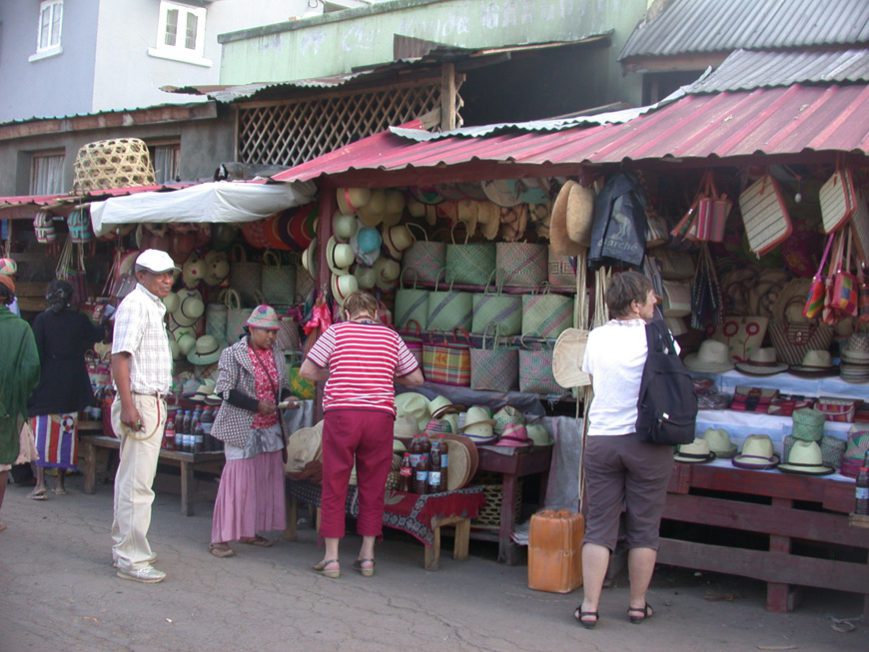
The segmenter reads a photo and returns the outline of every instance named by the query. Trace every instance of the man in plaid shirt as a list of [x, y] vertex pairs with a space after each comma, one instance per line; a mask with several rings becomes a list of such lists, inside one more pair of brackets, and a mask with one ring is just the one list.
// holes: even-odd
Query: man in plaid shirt
[[171, 386], [172, 359], [164, 319], [166, 310], [161, 300], [171, 292], [175, 264], [167, 252], [148, 248], [138, 256], [135, 264], [136, 288], [123, 299], [116, 312], [112, 351], [112, 372], [117, 393], [112, 406], [112, 425], [120, 440], [120, 461], [115, 481], [114, 518], [112, 528], [114, 565], [120, 578], [147, 583], [157, 583], [165, 579], [165, 573], [151, 566], [156, 556], [151, 550], [147, 537], [154, 494], [152, 487], [158, 461], [166, 415], [165, 397]]

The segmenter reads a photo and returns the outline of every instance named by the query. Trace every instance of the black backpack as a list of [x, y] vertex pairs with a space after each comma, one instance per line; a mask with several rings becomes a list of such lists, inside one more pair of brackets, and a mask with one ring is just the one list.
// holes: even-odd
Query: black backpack
[[691, 443], [695, 437], [695, 425], [698, 407], [691, 376], [677, 354], [672, 336], [663, 321], [655, 321], [645, 326], [648, 349], [639, 395], [636, 431], [644, 442], [671, 445]]

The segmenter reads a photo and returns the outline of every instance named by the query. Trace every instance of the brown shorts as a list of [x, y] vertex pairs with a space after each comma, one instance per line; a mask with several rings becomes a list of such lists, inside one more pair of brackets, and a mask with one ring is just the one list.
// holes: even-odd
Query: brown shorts
[[643, 547], [657, 550], [659, 542], [659, 528], [673, 463], [672, 447], [642, 442], [634, 433], [620, 436], [591, 436], [587, 438], [584, 456], [586, 530], [583, 542], [598, 544], [613, 551], [617, 540], [621, 510], [625, 507], [627, 544], [629, 549]]

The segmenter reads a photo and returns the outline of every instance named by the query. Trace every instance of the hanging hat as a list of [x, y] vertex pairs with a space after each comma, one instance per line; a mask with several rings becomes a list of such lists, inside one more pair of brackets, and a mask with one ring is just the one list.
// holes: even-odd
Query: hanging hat
[[199, 282], [205, 279], [207, 272], [207, 267], [205, 261], [199, 257], [196, 253], [192, 253], [183, 264], [182, 271], [182, 281], [186, 287], [193, 289], [199, 284]]
[[499, 206], [489, 201], [479, 201], [477, 204], [477, 223], [483, 236], [488, 240], [492, 240], [497, 237], [500, 226], [501, 214]]
[[375, 287], [377, 280], [377, 272], [374, 267], [370, 267], [362, 265], [357, 265], [353, 275], [357, 278], [358, 286], [362, 289], [371, 289]]
[[401, 270], [399, 263], [388, 258], [380, 257], [375, 263], [373, 267], [377, 276], [378, 282], [389, 283], [396, 281], [399, 277]]
[[721, 373], [735, 368], [730, 357], [729, 347], [724, 343], [715, 340], [707, 339], [701, 345], [698, 353], [686, 356], [684, 363], [687, 368], [693, 371], [708, 373]]
[[430, 187], [411, 187], [409, 189], [411, 196], [419, 202], [425, 205], [434, 205], [439, 204], [444, 201], [444, 197], [434, 188]]
[[347, 242], [356, 232], [358, 228], [358, 219], [353, 215], [347, 215], [337, 211], [333, 216], [332, 229], [335, 236], [340, 242]]
[[825, 415], [820, 411], [813, 408], [802, 408], [793, 411], [792, 416], [792, 436], [797, 439], [808, 441], [820, 441], [823, 436], [825, 420]]
[[0, 258], [0, 275], [11, 276], [17, 274], [17, 265], [15, 261], [11, 258]]
[[353, 215], [363, 206], [369, 202], [371, 195], [371, 191], [366, 188], [336, 188], [336, 198], [338, 206], [342, 214], [349, 215]]
[[763, 435], [753, 434], [748, 436], [743, 443], [742, 451], [732, 459], [732, 464], [738, 468], [755, 469], [771, 469], [778, 465], [779, 461], [779, 457], [775, 454], [772, 439], [767, 435]]
[[250, 328], [254, 328], [277, 331], [280, 327], [280, 323], [276, 311], [270, 305], [262, 304], [254, 308], [244, 325]]
[[716, 458], [716, 454], [710, 450], [709, 442], [705, 439], [695, 438], [693, 442], [688, 444], [680, 444], [674, 456], [674, 460], [686, 463], [704, 463], [712, 461]]
[[168, 313], [176, 313], [180, 305], [180, 298], [175, 292], [171, 292], [161, 299]]
[[776, 362], [776, 352], [774, 348], [769, 347], [755, 349], [752, 351], [747, 362], [737, 362], [735, 366], [737, 370], [748, 375], [763, 376], [775, 374], [787, 370], [787, 363]]
[[[567, 180], [557, 195], [551, 214], [549, 229], [551, 243], [553, 252], [560, 255], [579, 256], [587, 250], [593, 216], [593, 208], [594, 194], [592, 189], [585, 189], [578, 183], [572, 180]], [[576, 233], [584, 236], [583, 242], [576, 241], [570, 237], [570, 233]], [[590, 231], [588, 235], [584, 235], [586, 230]], [[592, 198], [589, 202], [589, 192]], [[569, 226], [568, 221], [574, 222]]]
[[799, 376], [808, 377], [822, 377], [836, 374], [836, 368], [833, 364], [830, 352], [825, 350], [807, 350], [800, 365], [794, 365], [789, 367], [789, 372]]
[[210, 286], [217, 286], [229, 275], [230, 267], [229, 261], [226, 252], [213, 250], [206, 253], [204, 257], [205, 267], [205, 283]]
[[553, 377], [560, 386], [568, 389], [590, 385], [591, 381], [590, 376], [581, 370], [588, 338], [588, 331], [574, 328], [567, 328], [557, 338], [552, 355], [552, 367]]
[[784, 472], [809, 475], [826, 475], [831, 474], [836, 470], [832, 467], [824, 464], [820, 446], [814, 441], [796, 440], [790, 449], [785, 463], [779, 464], [778, 469]]
[[373, 227], [364, 226], [359, 229], [356, 234], [356, 243], [358, 247], [358, 253], [363, 255], [375, 253], [379, 253], [380, 248], [382, 243], [382, 239], [379, 231]]
[[338, 275], [349, 274], [349, 269], [355, 260], [355, 256], [353, 250], [350, 245], [339, 243], [333, 235], [327, 242], [326, 253], [326, 258], [328, 266], [332, 273]]
[[344, 300], [351, 294], [359, 289], [358, 282], [355, 276], [351, 274], [337, 275], [331, 274], [330, 285], [332, 297], [339, 305], [343, 305]]
[[317, 242], [316, 237], [304, 251], [301, 258], [302, 266], [312, 278], [316, 278]]
[[175, 330], [173, 334], [179, 352], [182, 357], [186, 357], [195, 347], [196, 339], [195, 331], [191, 328], [187, 327], [182, 327]]
[[382, 221], [383, 225], [387, 227], [397, 225], [401, 220], [406, 203], [405, 195], [400, 190], [392, 189], [386, 190], [384, 215]]
[[356, 211], [362, 223], [366, 226], [373, 227], [378, 225], [383, 219], [386, 209], [386, 192], [382, 189], [377, 189], [370, 192], [370, 197], [367, 203]]
[[197, 322], [204, 314], [205, 308], [201, 295], [197, 290], [185, 289], [178, 290], [179, 305], [177, 310], [171, 313], [174, 320], [179, 326], [191, 326]]
[[414, 243], [415, 239], [409, 228], [405, 225], [397, 225], [383, 228], [382, 239], [393, 259], [400, 260], [404, 251], [408, 249]]
[[499, 439], [495, 444], [496, 446], [515, 447], [521, 447], [530, 446], [533, 442], [529, 439], [527, 430], [524, 425], [516, 424], [509, 424], [504, 431]]
[[527, 432], [528, 438], [532, 441], [535, 446], [548, 446], [553, 445], [554, 441], [549, 431], [541, 424], [530, 424], [525, 426]]
[[287, 449], [287, 461], [284, 468], [287, 473], [301, 473], [309, 463], [322, 459], [322, 436], [324, 423], [322, 420], [311, 427], [301, 428], [292, 433], [288, 440]]
[[704, 433], [703, 437], [709, 445], [709, 449], [719, 458], [733, 458], [737, 450], [737, 446], [731, 442], [729, 435], [726, 430], [719, 428], [708, 428]]
[[456, 202], [456, 212], [457, 220], [465, 224], [468, 237], [472, 237], [476, 233], [479, 211], [479, 207], [478, 202], [467, 199], [462, 199]]
[[181, 358], [181, 353], [180, 348], [178, 342], [174, 339], [170, 337], [169, 342], [170, 353], [173, 360], [177, 360]]
[[518, 180], [514, 179], [502, 179], [500, 180], [491, 180], [481, 182], [482, 190], [489, 199], [496, 204], [502, 207], [512, 207], [522, 203], [521, 194], [521, 190]]
[[[196, 339], [193, 350], [188, 353], [187, 360], [192, 364], [202, 366], [213, 364], [219, 360], [221, 353], [221, 348], [220, 344], [216, 338], [210, 335], [203, 335]], [[210, 391], [205, 394], [206, 396], [212, 392]]]
[[407, 203], [408, 213], [414, 218], [424, 218], [426, 215], [426, 205], [414, 198], [411, 198]]

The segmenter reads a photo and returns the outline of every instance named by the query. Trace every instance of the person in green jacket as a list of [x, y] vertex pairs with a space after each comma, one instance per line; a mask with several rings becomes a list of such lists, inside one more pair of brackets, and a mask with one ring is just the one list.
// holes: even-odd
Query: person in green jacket
[[[15, 299], [15, 285], [10, 276], [0, 275], [0, 507], [2, 507], [9, 471], [19, 454], [20, 433], [27, 416], [27, 400], [39, 381], [40, 373], [39, 358], [34, 336], [28, 323], [11, 312], [8, 306]], [[6, 525], [0, 521], [0, 532], [6, 529]]]

